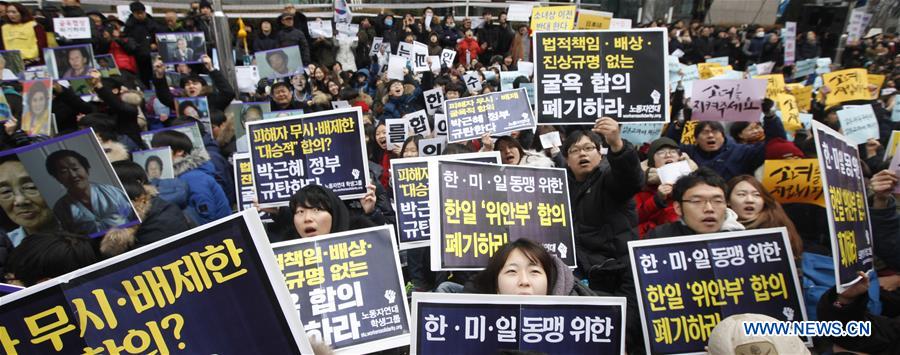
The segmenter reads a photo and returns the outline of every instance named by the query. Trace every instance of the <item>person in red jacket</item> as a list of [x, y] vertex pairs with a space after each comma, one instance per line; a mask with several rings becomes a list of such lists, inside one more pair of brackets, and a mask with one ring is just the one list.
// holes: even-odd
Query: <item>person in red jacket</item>
[[[468, 68], [471, 64], [476, 62], [478, 55], [480, 55], [483, 50], [479, 44], [477, 38], [473, 34], [472, 30], [466, 30], [464, 39], [459, 42], [457, 46], [457, 54], [456, 58], [458, 59], [459, 63], [464, 65]], [[469, 59], [467, 62], [467, 54]]]
[[691, 165], [691, 170], [696, 170], [697, 166], [686, 155], [680, 151], [676, 142], [669, 138], [663, 137], [652, 142], [648, 150], [647, 169], [647, 182], [643, 189], [635, 195], [636, 206], [639, 220], [638, 231], [640, 238], [644, 237], [645, 233], [659, 225], [677, 221], [679, 217], [673, 207], [671, 195], [673, 184], [661, 184], [657, 169], [669, 164], [685, 160]]
[[105, 52], [111, 54], [120, 70], [126, 70], [133, 74], [137, 74], [138, 71], [135, 57], [136, 51], [136, 44], [129, 38], [121, 36], [121, 32], [114, 26], [108, 25], [102, 33], [102, 38], [99, 52]]

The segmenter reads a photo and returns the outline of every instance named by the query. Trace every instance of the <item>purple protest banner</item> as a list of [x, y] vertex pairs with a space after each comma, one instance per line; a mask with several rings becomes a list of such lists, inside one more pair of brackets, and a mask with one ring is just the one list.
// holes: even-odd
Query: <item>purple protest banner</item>
[[761, 114], [761, 103], [765, 96], [767, 81], [759, 79], [743, 79], [741, 80], [699, 80], [694, 82], [691, 99], [693, 112], [691, 117], [697, 120], [714, 121], [740, 121], [759, 122]]

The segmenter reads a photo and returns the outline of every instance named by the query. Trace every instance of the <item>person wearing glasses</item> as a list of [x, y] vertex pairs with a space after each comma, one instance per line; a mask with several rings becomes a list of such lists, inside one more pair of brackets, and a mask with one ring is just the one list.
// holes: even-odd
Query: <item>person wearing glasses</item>
[[673, 207], [679, 218], [677, 221], [658, 226], [646, 234], [644, 239], [660, 238], [730, 231], [740, 231], [746, 228], [737, 221], [737, 214], [728, 208], [726, 194], [727, 186], [725, 180], [710, 168], [701, 167], [690, 174], [682, 177], [674, 184], [672, 191]]
[[[644, 178], [637, 151], [631, 143], [622, 139], [618, 122], [608, 116], [596, 120], [592, 130], [580, 130], [570, 133], [563, 144], [561, 151], [567, 163], [568, 188], [571, 203], [576, 257], [579, 266], [575, 271], [577, 278], [587, 278], [591, 289], [604, 296], [622, 296], [627, 298], [629, 319], [626, 339], [642, 339], [635, 303], [635, 296], [628, 258], [627, 241], [638, 239], [636, 227], [638, 223], [633, 196], [642, 189]], [[639, 346], [639, 341], [628, 340], [625, 346], [630, 349]]]
[[673, 182], [662, 183], [657, 170], [664, 166], [682, 161], [687, 161], [693, 172], [698, 167], [685, 153], [681, 152], [677, 143], [671, 139], [663, 137], [657, 139], [650, 144], [645, 168], [647, 181], [642, 190], [635, 197], [639, 222], [638, 229], [639, 235], [642, 239], [648, 231], [660, 225], [676, 221], [678, 217], [674, 209], [672, 197]]
[[12, 247], [16, 247], [28, 236], [40, 232], [50, 232], [59, 230], [59, 226], [49, 206], [23, 165], [14, 153], [0, 158], [0, 207], [9, 219], [19, 227], [7, 232], [1, 245], [9, 241]]

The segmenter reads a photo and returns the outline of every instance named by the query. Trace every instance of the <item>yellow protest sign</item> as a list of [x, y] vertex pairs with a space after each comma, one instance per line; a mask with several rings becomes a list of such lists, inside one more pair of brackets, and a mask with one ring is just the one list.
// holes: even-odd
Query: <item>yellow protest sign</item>
[[766, 98], [776, 100], [779, 94], [786, 92], [786, 87], [784, 78], [782, 74], [770, 74], [768, 75], [761, 75], [752, 77], [755, 79], [763, 79], [767, 80]]
[[682, 132], [681, 139], [681, 144], [696, 144], [696, 142], [694, 134], [698, 121], [687, 121], [684, 125]]
[[891, 157], [895, 155], [897, 148], [900, 143], [900, 131], [896, 130], [894, 132], [893, 130], [889, 139], [888, 144], [885, 151], [885, 157]]
[[722, 65], [714, 67], [709, 68], [709, 72], [712, 78], [713, 77], [714, 77], [725, 74], [727, 72], [732, 70], [733, 69], [731, 65], [725, 66], [720, 66]]
[[779, 111], [781, 111], [781, 118], [785, 130], [791, 132], [795, 131], [803, 127], [802, 123], [799, 118], [799, 109], [795, 97], [789, 94], [783, 94], [778, 95], [775, 101], [778, 106]]
[[812, 204], [825, 207], [819, 164], [817, 159], [790, 159], [786, 160], [765, 160], [762, 185], [779, 203], [801, 203]]
[[867, 74], [867, 79], [869, 84], [877, 86], [877, 88], [872, 95], [871, 99], [876, 100], [880, 94], [881, 88], [885, 80], [885, 75], [877, 74]]
[[801, 84], [787, 84], [786, 87], [789, 93], [794, 96], [797, 104], [798, 109], [802, 112], [808, 112], [811, 108], [813, 86], [805, 86]]
[[613, 17], [613, 13], [597, 11], [583, 10], [578, 10], [576, 29], [609, 29], [611, 21]]
[[549, 6], [547, 7], [534, 7], [532, 11], [531, 24], [532, 31], [564, 31], [573, 29], [574, 25], [576, 10], [576, 6]]
[[[719, 63], [713, 62], [707, 63], [697, 63], [698, 69], [701, 79], [708, 79], [714, 76], [711, 69], [721, 67], [723, 66]], [[721, 72], [724, 73], [724, 70]]]
[[868, 88], [868, 82], [866, 69], [854, 68], [827, 73], [823, 75], [823, 81], [829, 92], [826, 97], [826, 107], [831, 107], [844, 102], [856, 100], [870, 100], [871, 98]]

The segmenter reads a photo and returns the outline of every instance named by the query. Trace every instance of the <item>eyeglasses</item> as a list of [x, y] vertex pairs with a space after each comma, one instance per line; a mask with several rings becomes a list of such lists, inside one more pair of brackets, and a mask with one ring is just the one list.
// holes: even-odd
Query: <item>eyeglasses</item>
[[568, 154], [577, 154], [582, 151], [586, 153], [590, 153], [597, 150], [597, 146], [592, 144], [588, 145], [580, 146], [573, 146], [568, 149]]
[[8, 201], [14, 199], [17, 192], [23, 196], [29, 197], [33, 197], [40, 196], [40, 193], [36, 185], [32, 183], [28, 183], [30, 184], [25, 184], [20, 187], [15, 189], [8, 187], [0, 188], [0, 200], [4, 201]]
[[655, 155], [653, 156], [663, 157], [671, 155], [672, 156], [676, 156], [676, 157], [680, 155], [680, 151], [676, 149], [665, 149], [663, 150], [659, 150], [653, 154]]
[[706, 199], [694, 198], [686, 200], [680, 201], [683, 203], [690, 204], [695, 206], [704, 207], [708, 204], [712, 207], [716, 208], [724, 206], [726, 203], [725, 199], [721, 197], [717, 197], [710, 199]]

